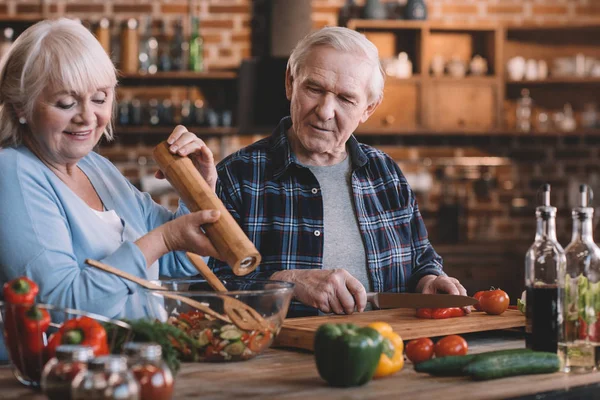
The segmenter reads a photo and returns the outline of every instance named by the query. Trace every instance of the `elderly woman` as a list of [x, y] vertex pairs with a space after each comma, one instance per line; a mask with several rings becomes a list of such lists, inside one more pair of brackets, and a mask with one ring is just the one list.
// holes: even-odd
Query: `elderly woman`
[[[218, 211], [191, 212], [182, 204], [175, 214], [154, 202], [148, 194], [139, 191], [123, 177], [114, 165], [93, 151], [101, 138], [112, 139], [111, 121], [117, 80], [114, 66], [97, 40], [79, 23], [65, 19], [36, 23], [20, 35], [0, 64], [0, 222], [0, 284], [24, 274], [40, 285], [38, 301], [65, 307], [72, 307], [109, 316], [134, 318], [144, 315], [144, 299], [136, 284], [85, 265], [85, 258], [95, 259], [146, 279], [156, 279], [161, 275], [176, 277], [193, 275], [197, 272], [181, 251], [190, 251], [206, 256], [219, 256], [201, 228], [203, 224], [214, 222], [219, 218]], [[191, 156], [201, 172], [214, 187], [216, 176], [212, 154], [201, 140], [181, 126], [177, 126], [168, 138], [173, 153]]]

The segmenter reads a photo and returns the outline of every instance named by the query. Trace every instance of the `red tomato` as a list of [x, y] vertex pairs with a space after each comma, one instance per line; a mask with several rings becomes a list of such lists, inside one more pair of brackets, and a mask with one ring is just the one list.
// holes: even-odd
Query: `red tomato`
[[[484, 293], [484, 291], [478, 291], [472, 296], [479, 301]], [[482, 311], [480, 304], [481, 303], [478, 303], [473, 306], [477, 311]]]
[[434, 350], [436, 357], [441, 357], [459, 355], [466, 355], [468, 351], [468, 345], [464, 338], [460, 336], [456, 335], [449, 335], [439, 340], [435, 345]]
[[419, 339], [412, 340], [406, 344], [406, 355], [411, 362], [415, 364], [431, 359], [433, 357], [434, 349], [434, 345], [430, 338], [421, 338]]
[[481, 297], [479, 303], [482, 310], [488, 314], [495, 315], [499, 315], [503, 313], [508, 308], [509, 302], [509, 297], [507, 293], [499, 289], [485, 291]]

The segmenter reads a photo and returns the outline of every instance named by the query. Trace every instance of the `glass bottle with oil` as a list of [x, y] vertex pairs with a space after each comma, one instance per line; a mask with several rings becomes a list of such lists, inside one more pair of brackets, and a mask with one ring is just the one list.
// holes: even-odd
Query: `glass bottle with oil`
[[567, 263], [565, 278], [565, 288], [562, 299], [564, 317], [563, 335], [564, 341], [559, 341], [559, 354], [565, 372], [586, 372], [594, 370], [599, 366], [600, 358], [596, 353], [600, 345], [600, 248], [594, 243], [592, 222], [594, 209], [588, 206], [588, 185], [580, 185], [580, 205], [572, 210], [573, 226], [572, 239], [565, 251]]
[[564, 251], [556, 237], [556, 207], [550, 206], [550, 184], [544, 184], [542, 191], [543, 199], [542, 204], [536, 208], [537, 229], [534, 242], [527, 252], [525, 266], [526, 306], [526, 347], [536, 351], [557, 352], [559, 339], [562, 334], [562, 314], [559, 301], [564, 285], [565, 268], [566, 262]]

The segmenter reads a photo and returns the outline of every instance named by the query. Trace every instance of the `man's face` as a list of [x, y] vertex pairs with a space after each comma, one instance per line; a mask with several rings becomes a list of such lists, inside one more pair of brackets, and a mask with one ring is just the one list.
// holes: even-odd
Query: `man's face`
[[345, 143], [360, 123], [365, 122], [380, 102], [379, 100], [373, 101], [369, 104], [369, 87], [372, 74], [378, 72], [365, 58], [349, 53], [342, 52], [326, 46], [321, 46], [312, 50], [308, 55], [303, 66], [296, 77], [292, 77], [289, 70], [286, 75], [286, 95], [291, 102], [292, 136], [293, 147], [300, 161], [321, 159], [326, 165], [330, 159], [332, 164], [340, 161], [336, 156], [345, 155]]

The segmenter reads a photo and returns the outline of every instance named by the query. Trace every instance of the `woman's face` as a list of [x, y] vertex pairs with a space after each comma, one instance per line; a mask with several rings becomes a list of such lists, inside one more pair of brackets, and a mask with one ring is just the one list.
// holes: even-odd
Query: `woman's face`
[[113, 87], [100, 88], [86, 93], [79, 93], [69, 92], [61, 88], [47, 87], [34, 104], [32, 119], [28, 122], [31, 133], [32, 144], [37, 155], [45, 162], [55, 166], [75, 164], [92, 150], [100, 139], [111, 118], [114, 91]]

